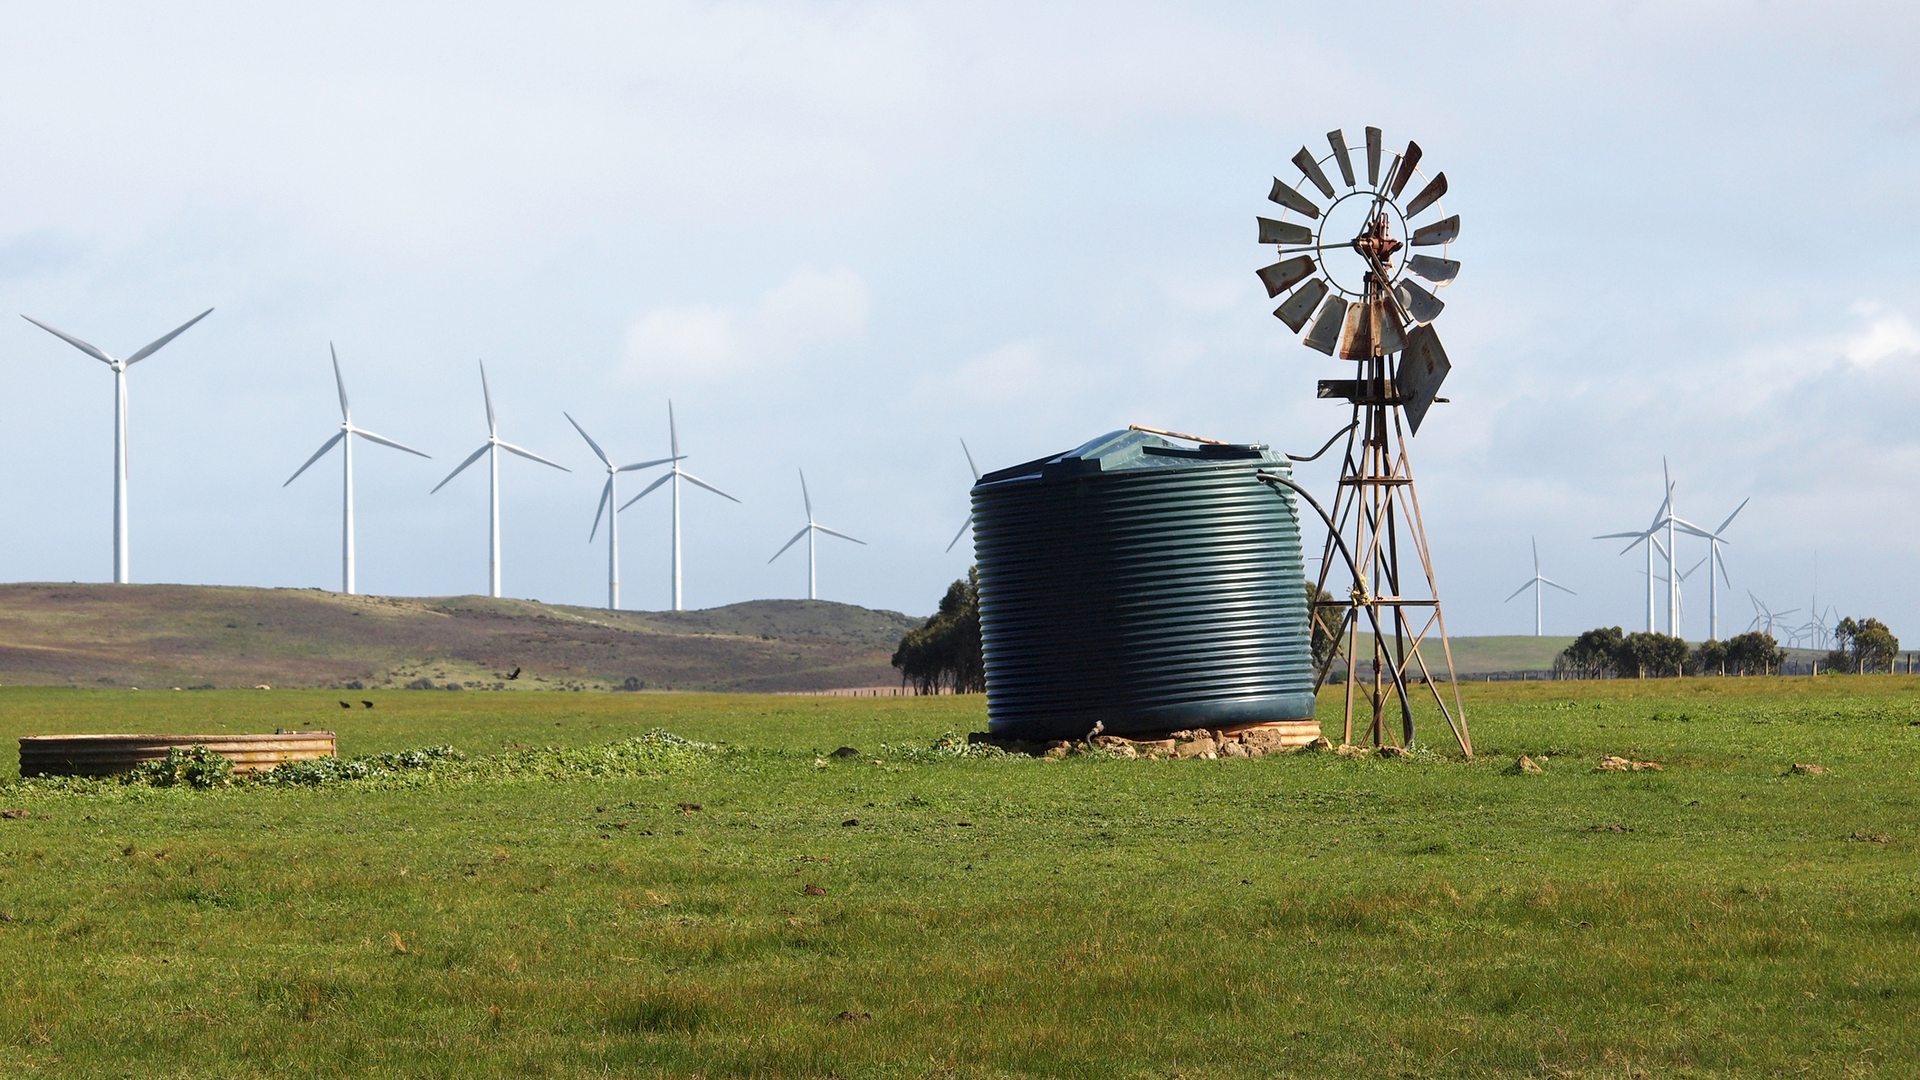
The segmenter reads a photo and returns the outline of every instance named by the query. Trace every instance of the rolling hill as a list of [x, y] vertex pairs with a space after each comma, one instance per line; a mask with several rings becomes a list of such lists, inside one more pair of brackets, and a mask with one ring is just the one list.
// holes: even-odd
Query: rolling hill
[[160, 585], [0, 584], [0, 683], [73, 686], [212, 687], [403, 687], [529, 689], [686, 689], [767, 692], [882, 685], [899, 681], [888, 661], [901, 636], [922, 621], [899, 613], [820, 601], [768, 600], [690, 612], [621, 612], [485, 597], [401, 598], [344, 595], [320, 590]]

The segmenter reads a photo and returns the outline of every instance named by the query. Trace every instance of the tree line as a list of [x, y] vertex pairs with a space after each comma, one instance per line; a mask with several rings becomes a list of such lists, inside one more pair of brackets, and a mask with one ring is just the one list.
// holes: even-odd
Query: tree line
[[[1554, 665], [1556, 673], [1579, 678], [1636, 678], [1671, 677], [1689, 674], [1760, 675], [1777, 673], [1787, 654], [1770, 634], [1756, 630], [1722, 641], [1709, 640], [1693, 646], [1676, 636], [1652, 632], [1625, 633], [1617, 627], [1589, 629], [1558, 655]], [[1892, 670], [1900, 643], [1880, 620], [1846, 618], [1834, 629], [1838, 647], [1827, 656], [1823, 664], [1828, 671], [1872, 673]]]
[[979, 618], [977, 567], [966, 578], [951, 583], [936, 612], [924, 625], [905, 634], [892, 658], [892, 665], [902, 672], [902, 686], [912, 684], [920, 694], [934, 694], [946, 690], [956, 693], [976, 693], [985, 691], [984, 665]]

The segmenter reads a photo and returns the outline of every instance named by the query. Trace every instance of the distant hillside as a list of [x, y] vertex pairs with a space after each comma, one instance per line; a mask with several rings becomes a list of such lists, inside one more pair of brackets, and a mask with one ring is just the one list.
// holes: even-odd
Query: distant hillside
[[405, 598], [350, 596], [310, 589], [265, 589], [209, 586], [0, 584], [0, 684], [169, 687], [272, 685], [278, 687], [368, 686], [401, 687], [418, 682], [507, 689], [616, 689], [633, 681], [647, 689], [790, 691], [887, 684], [899, 679], [888, 661], [901, 636], [922, 621], [899, 613], [817, 601], [758, 601], [693, 612], [620, 612], [483, 597]]

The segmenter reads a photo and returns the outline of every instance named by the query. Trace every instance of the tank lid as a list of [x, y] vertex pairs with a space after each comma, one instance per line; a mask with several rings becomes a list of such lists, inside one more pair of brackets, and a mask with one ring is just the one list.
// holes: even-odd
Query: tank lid
[[1203, 444], [1192, 448], [1179, 446], [1158, 435], [1134, 429], [1124, 429], [1106, 433], [1071, 450], [989, 473], [980, 478], [982, 484], [1024, 479], [1048, 479], [1151, 468], [1180, 468], [1203, 464], [1243, 461], [1284, 462], [1263, 444]]

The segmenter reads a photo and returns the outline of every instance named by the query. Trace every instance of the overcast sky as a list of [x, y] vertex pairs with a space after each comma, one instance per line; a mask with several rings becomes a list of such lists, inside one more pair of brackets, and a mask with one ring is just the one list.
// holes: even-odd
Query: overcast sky
[[[1348, 374], [1269, 316], [1252, 221], [1297, 148], [1372, 124], [1449, 176], [1463, 269], [1438, 325], [1455, 370], [1413, 453], [1450, 628], [1457, 634], [1528, 633], [1529, 537], [1538, 536], [1545, 572], [1580, 594], [1547, 597], [1548, 632], [1645, 623], [1644, 562], [1590, 536], [1644, 526], [1660, 503], [1662, 456], [1672, 462], [1680, 514], [1711, 526], [1751, 496], [1731, 530], [1721, 636], [1747, 628], [1750, 590], [1779, 608], [1808, 608], [1818, 554], [1820, 607], [1881, 618], [1920, 645], [1920, 590], [1908, 569], [1920, 525], [1918, 83], [1910, 70], [1920, 15], [1904, 4], [1307, 5], [998, 5], [958, 4], [257, 5], [15, 5], [0, 52], [0, 303], [124, 355], [211, 305], [216, 313], [130, 373], [134, 581], [339, 587], [338, 456], [281, 485], [339, 424], [326, 349], [337, 344], [358, 424], [433, 454], [430, 462], [364, 443], [356, 453], [361, 591], [432, 596], [486, 591], [486, 474], [480, 467], [427, 494], [486, 434], [476, 360], [486, 359], [504, 438], [572, 467], [570, 475], [513, 457], [502, 463], [505, 592], [552, 602], [604, 603], [606, 547], [586, 541], [603, 475], [563, 409], [623, 462], [665, 455], [671, 397], [691, 472], [742, 499], [684, 493], [687, 605], [806, 595], [804, 549], [766, 561], [805, 520], [796, 468], [805, 468], [820, 522], [868, 542], [821, 541], [822, 597], [924, 614], [969, 563], [967, 544], [942, 552], [968, 511], [964, 436], [985, 470], [1067, 448], [1131, 421], [1309, 453], [1348, 419], [1340, 404], [1313, 400], [1315, 379]], [[111, 579], [111, 375], [102, 365], [19, 319], [0, 329], [2, 580]], [[625, 606], [668, 607], [668, 505], [660, 491], [621, 515]], [[1707, 635], [1705, 570], [1687, 581], [1685, 637]], [[1301, 477], [1327, 492], [1332, 454]]]

